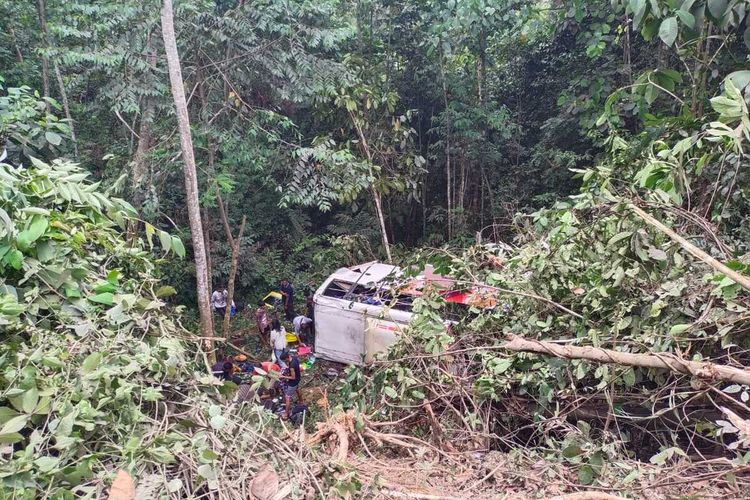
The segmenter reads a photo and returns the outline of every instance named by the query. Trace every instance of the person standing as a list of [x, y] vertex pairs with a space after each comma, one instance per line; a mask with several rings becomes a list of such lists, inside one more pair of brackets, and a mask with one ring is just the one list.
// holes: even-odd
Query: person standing
[[283, 297], [283, 303], [285, 312], [286, 320], [291, 321], [294, 317], [294, 289], [292, 285], [286, 277], [281, 281], [281, 285], [279, 291]]
[[287, 348], [286, 332], [284, 328], [280, 323], [278, 319], [274, 319], [272, 323], [272, 329], [270, 333], [270, 340], [276, 362], [280, 364], [282, 368], [287, 368], [281, 356], [282, 352]]
[[261, 299], [258, 303], [258, 307], [255, 312], [255, 319], [260, 338], [260, 347], [269, 343], [268, 336], [271, 328], [267, 309], [265, 304]]
[[288, 366], [288, 370], [285, 370], [279, 378], [285, 381], [284, 388], [284, 392], [286, 412], [286, 418], [289, 419], [291, 415], [291, 403], [292, 397], [296, 395], [298, 403], [302, 404], [302, 398], [299, 390], [299, 386], [301, 379], [301, 373], [299, 360], [297, 356], [291, 354], [289, 350], [285, 349], [281, 354], [283, 362]]
[[219, 289], [213, 291], [211, 298], [211, 302], [214, 310], [217, 315], [222, 318], [224, 317], [226, 311], [228, 292], [225, 287], [219, 287]]

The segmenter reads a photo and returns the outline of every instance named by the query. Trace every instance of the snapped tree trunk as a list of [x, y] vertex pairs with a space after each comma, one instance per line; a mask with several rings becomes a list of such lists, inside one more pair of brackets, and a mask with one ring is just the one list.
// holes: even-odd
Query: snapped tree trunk
[[206, 348], [213, 357], [213, 332], [212, 315], [210, 301], [210, 285], [207, 279], [207, 260], [204, 242], [200, 209], [198, 184], [189, 118], [181, 70], [174, 29], [172, 0], [164, 0], [161, 15], [162, 32], [169, 73], [171, 88], [174, 99], [182, 152], [186, 193], [186, 202], [190, 225], [196, 271], [196, 282], [201, 328]]
[[235, 283], [241, 248], [241, 241], [246, 223], [246, 216], [243, 215], [237, 238], [233, 237], [227, 214], [220, 191], [217, 191], [217, 199], [221, 217], [228, 243], [231, 249], [231, 259], [230, 270], [227, 289], [228, 293], [227, 304], [222, 326], [222, 336], [229, 340], [229, 330], [231, 314], [231, 305], [233, 301], [235, 288]]

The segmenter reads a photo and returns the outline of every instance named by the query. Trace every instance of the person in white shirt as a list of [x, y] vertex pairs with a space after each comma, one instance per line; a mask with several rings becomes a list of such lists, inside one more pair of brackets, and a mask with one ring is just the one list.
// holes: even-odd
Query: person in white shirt
[[307, 344], [309, 340], [309, 335], [312, 326], [313, 320], [303, 315], [297, 315], [293, 320], [293, 326], [294, 332], [298, 339], [302, 340]]
[[283, 369], [286, 368], [286, 364], [281, 358], [282, 351], [283, 351], [287, 348], [286, 332], [284, 328], [280, 323], [278, 319], [274, 319], [272, 322], [272, 329], [270, 333], [270, 341], [276, 361]]
[[226, 311], [228, 291], [223, 286], [218, 290], [214, 290], [211, 297], [211, 302], [214, 310], [220, 317], [224, 317]]

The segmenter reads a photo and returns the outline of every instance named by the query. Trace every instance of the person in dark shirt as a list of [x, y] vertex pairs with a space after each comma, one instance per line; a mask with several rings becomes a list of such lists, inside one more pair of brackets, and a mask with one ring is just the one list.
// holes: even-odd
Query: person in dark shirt
[[242, 382], [240, 378], [235, 373], [235, 365], [230, 361], [228, 361], [223, 364], [221, 378], [222, 380], [234, 382], [235, 384], [240, 385]]
[[282, 281], [279, 290], [283, 297], [283, 303], [285, 312], [286, 320], [291, 321], [294, 317], [294, 289], [289, 280], [285, 278]]
[[290, 353], [290, 351], [285, 349], [281, 355], [281, 359], [287, 364], [288, 368], [279, 378], [285, 382], [284, 390], [286, 413], [287, 420], [291, 415], [292, 406], [291, 403], [292, 398], [296, 393], [298, 405], [303, 403], [299, 388], [301, 377], [300, 364], [297, 356]]
[[217, 362], [212, 365], [212, 372], [217, 378], [222, 378], [223, 371], [223, 367], [226, 362], [232, 362], [232, 356], [226, 356], [221, 352], [217, 352]]

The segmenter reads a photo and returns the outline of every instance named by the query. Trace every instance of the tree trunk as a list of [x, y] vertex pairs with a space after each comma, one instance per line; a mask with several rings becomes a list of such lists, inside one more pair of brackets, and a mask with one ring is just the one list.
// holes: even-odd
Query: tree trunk
[[198, 302], [202, 335], [207, 338], [205, 347], [213, 357], [213, 342], [207, 339], [213, 337], [212, 315], [210, 301], [210, 284], [207, 280], [207, 260], [203, 237], [202, 224], [199, 203], [199, 194], [195, 161], [187, 106], [181, 70], [174, 29], [172, 0], [164, 0], [161, 15], [162, 31], [172, 93], [174, 98], [175, 108], [180, 136], [184, 171], [186, 194], [186, 202], [190, 225], [196, 271], [196, 279]]
[[[373, 196], [376, 211], [376, 215], [378, 219], [381, 231], [381, 237], [388, 264], [392, 262], [392, 258], [383, 209], [381, 196], [374, 183], [371, 186], [371, 192]], [[360, 140], [360, 145], [366, 156], [370, 165], [373, 165], [373, 156], [361, 126], [354, 115], [349, 113]], [[372, 175], [372, 170], [369, 171]]]
[[57, 61], [53, 58], [53, 66], [59, 89], [63, 105], [64, 113], [69, 125], [74, 149], [74, 157], [78, 159], [78, 147], [73, 120], [70, 112], [69, 103], [66, 90], [65, 90], [63, 77]]
[[451, 183], [451, 129], [449, 111], [449, 105], [447, 85], [445, 74], [442, 61], [441, 62], [441, 70], [443, 94], [446, 133], [445, 144], [445, 152], [446, 162], [445, 166], [446, 184], [446, 191], [447, 235], [449, 241], [452, 236], [452, 221], [451, 212], [452, 208], [451, 203], [452, 196]]
[[9, 26], [9, 30], [13, 41], [18, 61], [21, 65], [24, 61], [23, 55], [18, 44], [18, 41], [16, 35], [15, 30], [13, 26]]
[[[42, 56], [43, 90], [45, 98], [50, 96], [49, 71], [49, 60], [46, 51], [50, 48], [46, 16], [46, 6], [44, 0], [37, 0], [36, 4], [39, 21], [40, 29], [43, 41], [45, 54]], [[74, 149], [74, 157], [78, 159], [78, 148], [74, 125], [70, 111], [68, 98], [64, 85], [64, 81], [57, 61], [53, 59], [53, 66], [59, 89], [65, 115], [69, 125]], [[47, 104], [47, 109], [49, 112], [49, 104]]]
[[602, 363], [658, 369], [664, 369], [683, 374], [691, 375], [710, 380], [718, 380], [746, 385], [750, 385], [750, 370], [746, 370], [708, 362], [698, 362], [686, 360], [670, 353], [629, 353], [600, 348], [586, 346], [582, 347], [563, 345], [545, 341], [529, 340], [516, 336], [511, 336], [509, 341], [502, 345], [504, 349], [517, 352], [531, 352], [569, 359], [584, 359]]
[[233, 241], [232, 249], [230, 270], [228, 282], [228, 289], [227, 306], [222, 326], [222, 336], [229, 340], [230, 336], [229, 332], [231, 313], [231, 305], [233, 301], [235, 289], [235, 283], [241, 248], [241, 241], [246, 223], [246, 216], [243, 216], [237, 238]]
[[[210, 285], [212, 282], [212, 255], [210, 233], [210, 221], [208, 209], [204, 207], [203, 214], [205, 222], [204, 227], [204, 237], [207, 259], [207, 280]], [[198, 92], [201, 102], [201, 120], [208, 120], [207, 116], [208, 102], [205, 90], [205, 82], [203, 74], [199, 65], [197, 70], [198, 88]], [[215, 162], [214, 146], [212, 140], [208, 137], [208, 176], [211, 177], [214, 175], [214, 160]]]
[[[140, 212], [145, 202], [146, 197], [145, 195], [144, 180], [148, 166], [147, 157], [151, 146], [152, 138], [151, 128], [154, 109], [154, 104], [152, 99], [146, 97], [142, 104], [141, 117], [139, 131], [137, 148], [133, 158], [133, 162], [131, 182], [132, 202], [133, 206]], [[133, 241], [137, 234], [140, 223], [137, 219], [131, 219], [128, 224], [128, 240]]]
[[[44, 0], [37, 0], [36, 5], [43, 44], [42, 67], [43, 89], [43, 96], [47, 98], [50, 96], [49, 79], [49, 63], [47, 53], [49, 46], [47, 33], [46, 14], [46, 9]], [[47, 112], [51, 111], [48, 103], [46, 103]]]
[[210, 218], [208, 214], [208, 209], [204, 208], [203, 211], [203, 221], [205, 221], [203, 225], [204, 234], [203, 234], [206, 251], [207, 264], [206, 266], [207, 282], [210, 286], [212, 282], [212, 256], [210, 230]]
[[374, 199], [377, 217], [380, 225], [382, 241], [388, 263], [392, 263], [392, 258], [386, 227], [385, 220], [382, 208], [382, 202], [380, 194], [373, 184], [371, 190]]
[[151, 128], [154, 110], [154, 105], [153, 100], [147, 97], [143, 100], [139, 132], [139, 138], [133, 162], [131, 185], [136, 208], [140, 208], [145, 200], [143, 185], [145, 175], [147, 171], [147, 157], [150, 149], [152, 137]]
[[235, 282], [241, 247], [241, 241], [246, 223], [246, 216], [243, 216], [237, 238], [233, 237], [226, 210], [220, 191], [217, 189], [217, 199], [222, 223], [225, 230], [227, 241], [231, 249], [231, 258], [230, 271], [227, 289], [228, 293], [227, 302], [227, 306], [223, 320], [222, 329], [222, 335], [229, 340], [229, 329], [231, 314], [231, 305], [234, 296]]
[[[145, 97], [141, 104], [139, 135], [139, 139], [133, 161], [133, 166], [131, 184], [136, 209], [140, 209], [145, 199], [143, 185], [144, 178], [147, 171], [147, 156], [151, 146], [152, 138], [152, 125], [155, 109], [155, 103], [153, 99], [149, 97]], [[152, 68], [156, 68], [156, 52], [151, 46], [151, 40], [150, 35], [146, 42], [145, 49], [146, 56], [149, 63]]]

